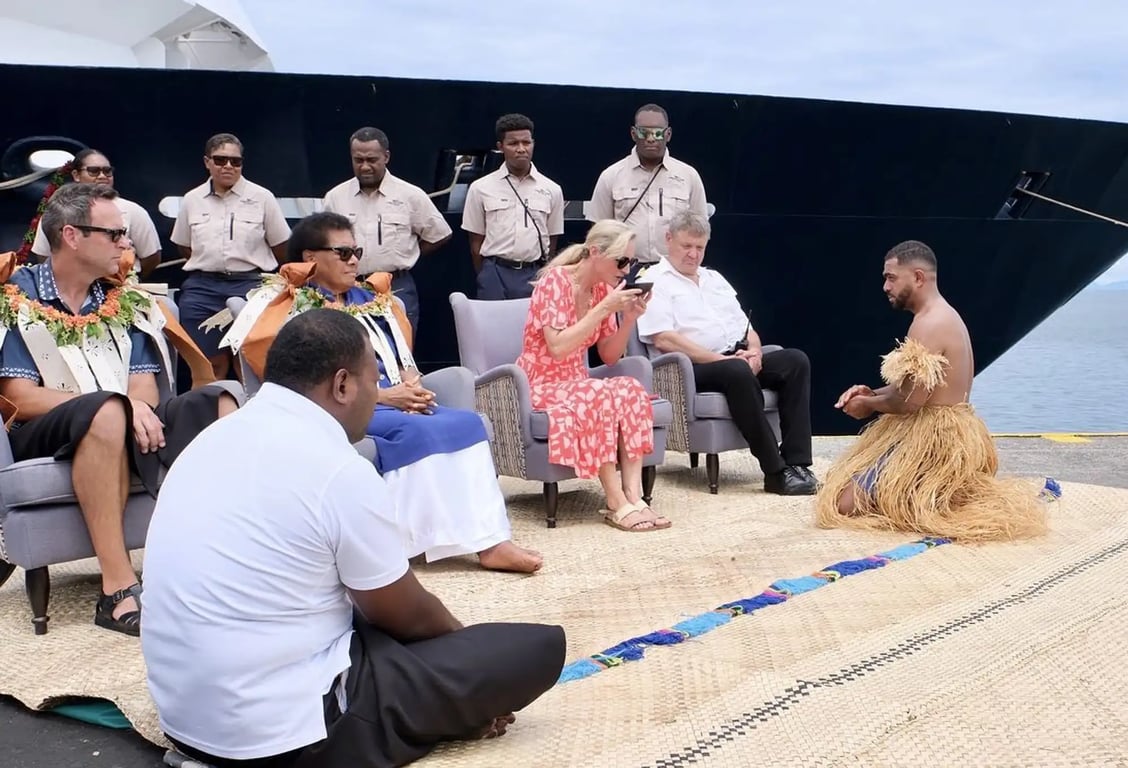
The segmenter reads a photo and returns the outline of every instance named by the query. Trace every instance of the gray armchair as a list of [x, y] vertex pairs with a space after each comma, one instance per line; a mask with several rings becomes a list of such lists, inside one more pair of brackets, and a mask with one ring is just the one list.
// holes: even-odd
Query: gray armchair
[[[515, 363], [521, 353], [522, 337], [530, 299], [491, 301], [471, 300], [461, 292], [450, 294], [461, 364], [474, 373], [478, 411], [487, 415], [494, 426], [495, 438], [491, 443], [498, 474], [543, 482], [547, 527], [556, 527], [558, 482], [576, 477], [572, 468], [550, 463], [548, 459], [548, 417], [546, 412], [533, 410], [527, 376]], [[656, 476], [656, 466], [664, 461], [667, 431], [674, 418], [670, 403], [663, 399], [654, 399], [654, 450], [643, 461], [643, 498], [650, 504]], [[591, 369], [592, 377], [630, 376], [640, 380], [649, 392], [654, 392], [651, 365], [645, 356], [626, 357], [615, 364]]]
[[[667, 443], [669, 450], [689, 453], [691, 467], [698, 467], [698, 454], [706, 453], [706, 467], [710, 493], [718, 494], [719, 476], [719, 454], [731, 450], [748, 449], [748, 445], [732, 420], [725, 397], [721, 393], [697, 392], [690, 358], [681, 352], [659, 353], [657, 349], [640, 341], [636, 331], [628, 345], [628, 354], [642, 355], [648, 358], [653, 366], [655, 391], [672, 404], [674, 417]], [[778, 443], [781, 438], [776, 392], [764, 389], [765, 411]], [[780, 345], [764, 345], [764, 353], [782, 349]]]
[[[46, 634], [50, 588], [49, 566], [95, 556], [85, 521], [74, 494], [71, 462], [44, 458], [15, 462], [6, 431], [0, 429], [0, 586], [10, 577], [16, 566], [24, 568], [27, 593], [31, 606], [35, 634]], [[138, 478], [133, 477], [123, 519], [125, 545], [128, 550], [143, 548], [155, 501], [143, 488]], [[175, 394], [167, 382], [171, 377], [158, 377], [162, 402]], [[212, 386], [221, 386], [241, 401], [243, 389], [235, 382], [222, 382]], [[175, 316], [176, 306], [168, 299], [161, 299]], [[170, 349], [174, 373], [176, 365], [175, 351]]]
[[[423, 386], [435, 393], [437, 402], [446, 407], [471, 411], [475, 411], [474, 376], [467, 368], [452, 366], [422, 376], [421, 382]], [[238, 357], [238, 363], [247, 396], [251, 398], [258, 390], [262, 383], [241, 353]], [[376, 445], [369, 437], [353, 445], [360, 453], [370, 460], [375, 461], [376, 455]], [[237, 317], [246, 304], [245, 298], [233, 297], [226, 300], [226, 305], [233, 317]], [[487, 433], [492, 439], [492, 429], [489, 419], [480, 414]]]

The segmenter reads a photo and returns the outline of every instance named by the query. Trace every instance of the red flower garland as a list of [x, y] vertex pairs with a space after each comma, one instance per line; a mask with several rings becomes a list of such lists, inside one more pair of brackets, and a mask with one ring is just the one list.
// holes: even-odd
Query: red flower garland
[[20, 247], [16, 255], [16, 263], [20, 265], [25, 264], [31, 253], [31, 249], [34, 243], [39, 223], [49, 200], [58, 188], [64, 184], [66, 179], [74, 168], [74, 160], [57, 169], [51, 176], [50, 181], [37, 207], [35, 215], [31, 220]]

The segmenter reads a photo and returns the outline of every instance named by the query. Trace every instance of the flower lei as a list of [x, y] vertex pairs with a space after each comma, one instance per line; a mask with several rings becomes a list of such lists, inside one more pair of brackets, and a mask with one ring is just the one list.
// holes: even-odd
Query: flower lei
[[31, 323], [41, 323], [46, 326], [58, 346], [78, 346], [87, 338], [105, 338], [111, 328], [127, 329], [132, 326], [136, 312], [151, 305], [150, 299], [143, 293], [127, 287], [117, 287], [107, 290], [104, 303], [93, 313], [84, 315], [72, 315], [30, 298], [17, 286], [9, 282], [5, 284], [0, 292], [0, 322], [9, 328], [15, 328], [21, 311], [26, 310]]
[[[326, 308], [344, 312], [351, 315], [382, 315], [387, 314], [390, 307], [389, 297], [376, 294], [372, 301], [355, 305], [346, 305], [330, 298], [315, 288], [304, 286], [295, 290], [294, 310], [296, 314], [318, 308]], [[358, 282], [358, 286], [371, 293], [371, 286]]]
[[18, 266], [26, 263], [31, 253], [31, 249], [34, 243], [40, 221], [50, 198], [64, 182], [76, 165], [71, 161], [57, 169], [52, 175], [43, 196], [39, 202], [35, 214], [31, 220], [20, 247], [16, 255], [16, 262]]

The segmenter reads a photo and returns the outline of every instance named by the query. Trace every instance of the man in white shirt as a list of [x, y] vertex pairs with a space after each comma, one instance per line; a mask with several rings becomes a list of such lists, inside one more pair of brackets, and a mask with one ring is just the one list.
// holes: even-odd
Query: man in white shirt
[[656, 263], [666, 252], [665, 236], [666, 224], [672, 216], [686, 209], [707, 217], [705, 190], [700, 175], [692, 166], [671, 156], [667, 147], [672, 135], [667, 113], [660, 105], [646, 104], [637, 110], [630, 134], [635, 146], [627, 157], [606, 168], [598, 178], [585, 216], [593, 222], [605, 219], [615, 219], [629, 224], [636, 231], [636, 258], [642, 264]]
[[301, 314], [284, 325], [267, 356], [265, 382], [237, 421], [204, 432], [184, 451], [162, 487], [147, 540], [142, 644], [149, 685], [164, 731], [182, 753], [212, 765], [299, 766], [366, 768], [404, 765], [428, 753], [441, 740], [501, 735], [513, 716], [556, 682], [564, 662], [565, 640], [561, 627], [526, 624], [483, 624], [465, 628], [414, 578], [403, 552], [388, 491], [373, 464], [355, 451], [379, 397], [377, 363], [364, 329], [345, 313], [323, 308]]
[[391, 290], [403, 301], [406, 314], [414, 332], [418, 330], [420, 312], [418, 292], [411, 270], [420, 258], [435, 252], [453, 237], [451, 227], [423, 189], [391, 174], [387, 169], [390, 158], [389, 137], [381, 130], [371, 127], [363, 127], [352, 134], [349, 144], [354, 176], [329, 190], [323, 200], [324, 210], [345, 215], [352, 224], [358, 246], [363, 249], [358, 268], [358, 277], [362, 279], [375, 272], [389, 272], [392, 276]]
[[[717, 272], [701, 266], [711, 229], [706, 217], [685, 210], [671, 218], [666, 237], [668, 256], [645, 273], [645, 280], [654, 282], [646, 313], [636, 322], [640, 339], [663, 352], [681, 351], [692, 360], [697, 390], [723, 393], [734, 421], [757, 458], [765, 475], [764, 490], [781, 495], [814, 495], [818, 486], [810, 467], [812, 460], [810, 413], [810, 363], [805, 353], [795, 348], [763, 353], [760, 339], [742, 307], [732, 286]], [[782, 439], [779, 446], [764, 412], [763, 386], [777, 392]]]

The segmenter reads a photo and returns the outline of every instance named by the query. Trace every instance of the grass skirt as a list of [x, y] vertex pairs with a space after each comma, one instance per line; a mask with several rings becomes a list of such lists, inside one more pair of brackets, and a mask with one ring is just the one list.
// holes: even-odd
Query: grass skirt
[[[1041, 486], [1029, 480], [996, 478], [998, 462], [994, 441], [970, 404], [927, 406], [909, 415], [884, 414], [866, 427], [850, 450], [831, 467], [817, 497], [817, 525], [822, 528], [843, 527], [907, 531], [968, 542], [1017, 539], [1039, 535], [1046, 531], [1046, 505], [1037, 498]], [[853, 484], [855, 497], [855, 515], [846, 517], [838, 512], [838, 497]], [[858, 485], [858, 478], [877, 467], [876, 481], [871, 494]]]

